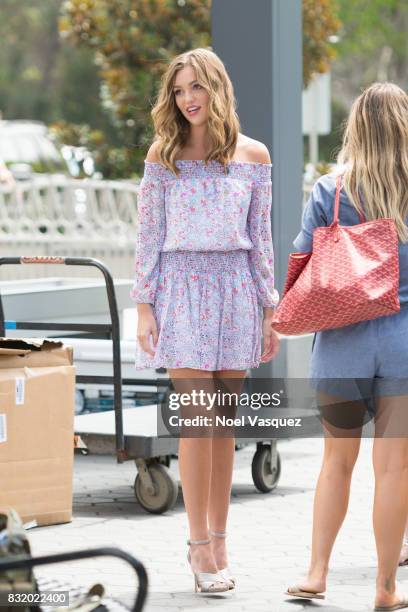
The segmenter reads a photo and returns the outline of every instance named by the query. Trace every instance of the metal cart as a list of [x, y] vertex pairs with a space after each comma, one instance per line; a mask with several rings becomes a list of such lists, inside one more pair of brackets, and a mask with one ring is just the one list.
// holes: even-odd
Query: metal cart
[[[136, 573], [138, 580], [138, 588], [134, 603], [130, 611], [133, 612], [141, 612], [146, 599], [148, 586], [148, 578], [145, 568], [142, 563], [131, 555], [117, 548], [107, 547], [86, 550], [82, 550], [49, 555], [38, 557], [27, 557], [11, 560], [4, 559], [0, 560], [0, 574], [17, 569], [31, 568], [44, 565], [48, 565], [76, 560], [107, 556], [121, 559], [128, 563]], [[70, 596], [74, 594], [82, 596], [86, 596], [86, 589], [78, 587], [58, 581], [53, 581], [37, 579], [37, 592], [41, 594], [42, 591], [69, 591]], [[100, 603], [104, 606], [108, 612], [110, 609], [119, 610], [117, 609], [128, 610], [116, 600], [110, 597], [103, 597]], [[48, 606], [43, 606], [39, 607], [35, 609], [48, 610]]]
[[[101, 261], [92, 258], [39, 256], [35, 257], [0, 257], [0, 265], [37, 264], [55, 264], [73, 266], [90, 266], [99, 269], [104, 277], [108, 299], [110, 323], [56, 323], [21, 321], [5, 321], [2, 302], [0, 294], [0, 336], [5, 336], [6, 329], [23, 330], [49, 330], [57, 337], [70, 337], [111, 339], [112, 343], [113, 375], [77, 375], [78, 384], [113, 385], [113, 396], [114, 411], [75, 416], [75, 431], [78, 444], [85, 450], [115, 454], [119, 463], [129, 460], [135, 461], [137, 472], [134, 487], [135, 497], [144, 509], [152, 513], [162, 513], [174, 507], [178, 493], [178, 484], [168, 470], [172, 456], [178, 453], [178, 439], [174, 437], [157, 437], [157, 406], [143, 406], [122, 410], [122, 386], [143, 385], [153, 385], [162, 390], [171, 385], [171, 381], [157, 373], [157, 379], [122, 378], [119, 318], [112, 275]], [[256, 442], [257, 449], [252, 460], [252, 475], [255, 486], [262, 492], [270, 492], [276, 487], [280, 476], [280, 461], [276, 440], [246, 439], [239, 442], [237, 447]]]

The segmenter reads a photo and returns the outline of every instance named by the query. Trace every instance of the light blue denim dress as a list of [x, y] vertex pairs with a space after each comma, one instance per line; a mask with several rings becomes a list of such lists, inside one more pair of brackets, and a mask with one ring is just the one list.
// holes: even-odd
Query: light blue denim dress
[[[368, 386], [372, 396], [385, 395], [408, 395], [408, 243], [399, 243], [399, 259], [400, 273], [399, 284], [400, 312], [390, 316], [386, 316], [336, 329], [319, 332], [315, 335], [311, 360], [310, 377], [315, 382], [314, 386], [334, 395], [352, 400], [357, 399], [363, 388], [362, 396], [366, 398]], [[313, 232], [316, 227], [330, 225], [333, 221], [336, 186], [336, 174], [322, 176], [316, 183], [302, 216], [302, 229], [294, 242], [295, 251], [307, 252], [312, 250]], [[340, 224], [347, 226], [358, 224], [359, 218], [356, 210], [342, 189], [340, 201]]]

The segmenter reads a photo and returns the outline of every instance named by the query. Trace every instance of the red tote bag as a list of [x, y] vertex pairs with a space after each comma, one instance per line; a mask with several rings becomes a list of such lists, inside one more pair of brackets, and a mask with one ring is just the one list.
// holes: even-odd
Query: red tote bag
[[350, 226], [340, 226], [339, 221], [340, 193], [343, 178], [339, 176], [337, 180], [333, 223], [327, 227], [317, 227], [313, 234], [313, 249], [311, 253], [293, 253], [289, 256], [288, 271], [282, 299], [275, 312], [273, 326], [275, 330], [285, 335], [297, 335], [346, 326], [355, 323], [397, 313], [400, 309], [398, 293], [399, 279], [398, 235], [394, 220], [386, 218], [365, 222], [365, 218], [360, 216], [361, 224]]

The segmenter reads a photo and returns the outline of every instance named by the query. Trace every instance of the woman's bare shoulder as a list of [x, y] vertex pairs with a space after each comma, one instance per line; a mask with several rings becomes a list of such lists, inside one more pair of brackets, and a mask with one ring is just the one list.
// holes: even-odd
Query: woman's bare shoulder
[[250, 138], [242, 134], [240, 134], [237, 145], [235, 157], [240, 160], [243, 161], [266, 164], [270, 164], [271, 160], [268, 148], [261, 142]]
[[160, 162], [159, 155], [158, 156], [159, 143], [158, 141], [154, 141], [149, 148], [149, 149], [146, 156], [146, 160], [147, 162], [158, 163]]

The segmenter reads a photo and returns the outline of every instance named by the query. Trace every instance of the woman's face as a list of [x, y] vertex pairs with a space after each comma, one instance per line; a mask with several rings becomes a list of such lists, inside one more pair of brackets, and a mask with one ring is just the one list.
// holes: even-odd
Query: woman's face
[[192, 125], [197, 126], [205, 124], [208, 119], [208, 109], [209, 95], [205, 89], [197, 82], [195, 70], [192, 66], [187, 65], [176, 73], [173, 88], [176, 104], [184, 116]]

